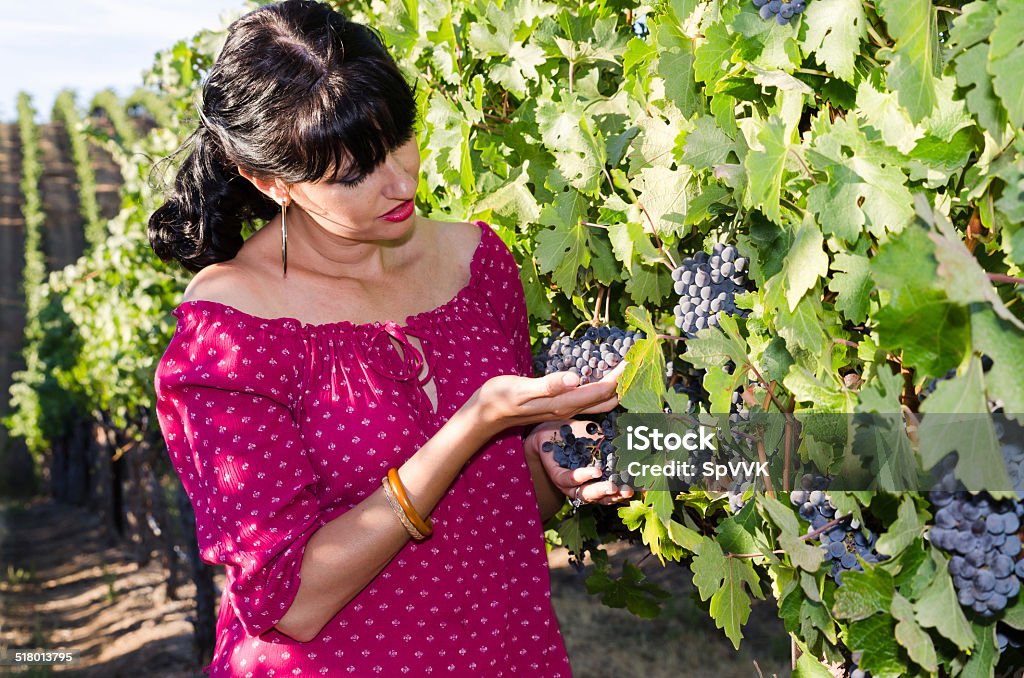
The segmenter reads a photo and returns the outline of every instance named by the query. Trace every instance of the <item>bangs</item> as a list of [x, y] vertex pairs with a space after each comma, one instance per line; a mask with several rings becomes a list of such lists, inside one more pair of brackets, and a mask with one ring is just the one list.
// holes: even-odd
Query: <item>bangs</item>
[[306, 100], [309, 108], [295, 112], [289, 156], [295, 160], [293, 167], [298, 181], [309, 182], [355, 179], [371, 173], [384, 162], [388, 154], [409, 141], [415, 135], [417, 112], [414, 93], [397, 69], [378, 59], [363, 59], [362, 68], [349, 70], [344, 74], [326, 73]]

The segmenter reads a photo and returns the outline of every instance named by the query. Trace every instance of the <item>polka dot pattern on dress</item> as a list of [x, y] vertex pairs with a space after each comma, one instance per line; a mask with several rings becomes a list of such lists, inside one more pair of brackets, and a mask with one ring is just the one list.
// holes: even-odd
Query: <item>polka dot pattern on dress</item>
[[[486, 222], [477, 221], [482, 236], [471, 261], [469, 283], [445, 304], [398, 322], [304, 324], [293, 318], [261, 318], [213, 301], [184, 302], [174, 312], [179, 324], [156, 372], [157, 413], [171, 460], [195, 509], [198, 543], [205, 562], [226, 565], [227, 580], [221, 603], [214, 657], [206, 670], [212, 676], [405, 676], [563, 677], [572, 675], [550, 599], [550, 579], [539, 511], [518, 428], [505, 431], [469, 461], [431, 515], [436, 533], [424, 543], [408, 542], [373, 581], [331, 619], [314, 639], [303, 644], [275, 630], [295, 596], [305, 543], [321, 527], [374, 493], [388, 468], [401, 465], [445, 423], [489, 377], [504, 374], [532, 375], [526, 308], [517, 266], [509, 250]], [[436, 412], [423, 388], [432, 381], [438, 395]]]

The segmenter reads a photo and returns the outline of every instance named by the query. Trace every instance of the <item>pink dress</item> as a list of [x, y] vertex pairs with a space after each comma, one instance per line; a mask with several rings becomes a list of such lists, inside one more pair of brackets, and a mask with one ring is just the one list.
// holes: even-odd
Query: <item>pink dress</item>
[[[200, 300], [183, 303], [174, 312], [179, 324], [156, 372], [157, 412], [169, 454], [195, 509], [198, 541], [204, 561], [226, 565], [226, 583], [221, 602], [211, 676], [524, 676], [551, 677], [572, 676], [550, 597], [550, 580], [539, 510], [518, 427], [498, 435], [469, 461], [431, 514], [435, 534], [423, 543], [409, 541], [375, 579], [329, 621], [314, 640], [298, 642], [274, 629], [295, 596], [305, 544], [318, 529], [376, 491], [388, 469], [406, 461], [487, 379], [498, 374], [532, 374], [525, 302], [516, 264], [507, 247], [485, 222], [477, 221], [482, 236], [471, 263], [469, 284], [442, 306], [409, 317], [403, 326], [393, 322], [304, 324], [293, 318], [260, 318], [219, 303]], [[435, 413], [422, 385], [433, 378], [439, 407]], [[424, 356], [408, 341], [409, 334], [421, 340]], [[424, 382], [419, 380], [422, 359], [430, 366]]]

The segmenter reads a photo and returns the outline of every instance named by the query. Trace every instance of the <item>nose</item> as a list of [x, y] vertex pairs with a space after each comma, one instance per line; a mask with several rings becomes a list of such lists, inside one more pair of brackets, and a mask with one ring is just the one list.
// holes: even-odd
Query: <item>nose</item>
[[407, 169], [403, 164], [400, 157], [395, 153], [390, 153], [387, 158], [385, 164], [390, 173], [389, 181], [393, 187], [395, 194], [399, 196], [408, 196], [415, 192], [418, 184], [418, 163], [414, 166]]

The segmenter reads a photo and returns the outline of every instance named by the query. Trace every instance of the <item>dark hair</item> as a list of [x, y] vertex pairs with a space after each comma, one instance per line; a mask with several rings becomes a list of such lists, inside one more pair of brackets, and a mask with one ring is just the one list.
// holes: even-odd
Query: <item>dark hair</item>
[[417, 114], [414, 94], [376, 30], [348, 20], [346, 16], [312, 0], [287, 0], [248, 12], [229, 26], [226, 42], [204, 83], [199, 126], [172, 157], [188, 153], [178, 171], [166, 202], [150, 216], [148, 234], [153, 251], [164, 261], [176, 260], [192, 272], [234, 257], [243, 245], [242, 226], [254, 219], [271, 219], [279, 207], [237, 172], [238, 165], [260, 178], [278, 178], [291, 183], [367, 174], [383, 163], [390, 152], [413, 137]]

